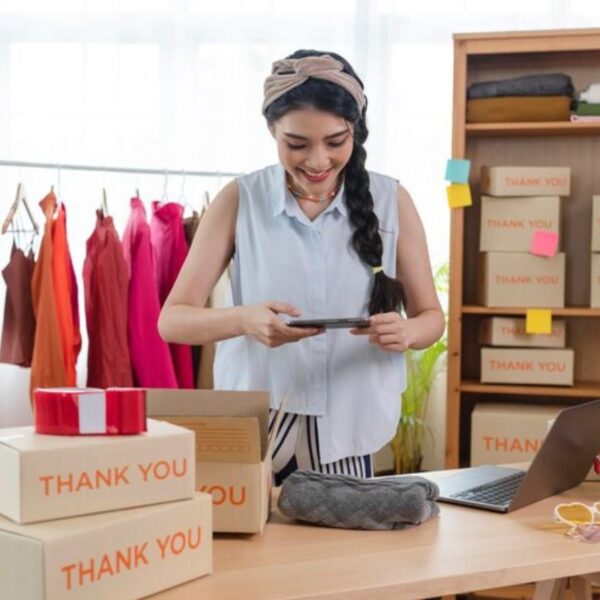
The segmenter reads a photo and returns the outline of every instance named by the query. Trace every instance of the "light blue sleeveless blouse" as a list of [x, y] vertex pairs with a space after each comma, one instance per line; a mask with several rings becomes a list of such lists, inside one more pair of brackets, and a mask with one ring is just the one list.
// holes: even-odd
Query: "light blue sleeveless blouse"
[[[389, 441], [395, 433], [401, 409], [401, 395], [407, 382], [404, 354], [387, 353], [368, 343], [368, 336], [352, 336], [347, 329], [339, 329], [272, 349], [244, 335], [218, 343], [214, 368], [215, 388], [233, 390], [270, 390], [272, 408], [277, 408], [284, 396], [288, 396], [286, 412], [318, 416], [319, 443], [323, 463], [375, 452]], [[289, 302], [301, 311], [301, 318], [366, 317], [373, 276], [371, 268], [361, 261], [351, 243], [353, 230], [343, 198], [344, 186], [325, 211], [313, 221], [309, 220], [286, 188], [284, 167], [280, 163], [238, 178], [239, 198], [234, 255], [231, 265], [231, 287], [229, 305], [253, 304], [269, 301]], [[382, 263], [387, 274], [395, 277], [398, 228], [397, 180], [370, 171], [370, 185], [383, 243]]]

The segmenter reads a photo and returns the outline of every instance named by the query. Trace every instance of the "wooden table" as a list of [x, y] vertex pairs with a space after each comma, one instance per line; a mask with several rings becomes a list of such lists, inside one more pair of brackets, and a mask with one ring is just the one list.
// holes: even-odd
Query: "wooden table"
[[363, 598], [368, 600], [423, 598], [560, 578], [600, 571], [600, 545], [577, 542], [563, 535], [566, 528], [553, 522], [553, 508], [558, 502], [580, 500], [590, 502], [600, 499], [600, 482], [587, 482], [578, 487], [506, 515], [443, 504], [440, 516], [412, 530], [376, 532], [332, 529], [301, 524], [284, 518], [275, 510], [263, 535], [250, 536], [218, 534], [214, 541], [214, 574], [152, 596], [157, 600], [180, 600], [194, 598], [205, 600], [310, 598], [345, 599]]

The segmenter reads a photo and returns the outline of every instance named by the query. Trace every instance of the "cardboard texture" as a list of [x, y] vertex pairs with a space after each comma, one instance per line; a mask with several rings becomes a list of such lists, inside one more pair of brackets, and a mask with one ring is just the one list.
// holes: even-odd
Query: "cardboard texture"
[[573, 385], [574, 363], [574, 351], [570, 349], [557, 349], [509, 348], [481, 348], [481, 382], [488, 383], [532, 384], [545, 385]]
[[186, 429], [165, 423], [149, 421], [147, 433], [130, 436], [55, 436], [36, 434], [31, 426], [0, 430], [0, 513], [19, 523], [28, 523], [184, 499], [193, 497], [195, 474], [194, 437]]
[[480, 193], [495, 196], [540, 196], [547, 195], [570, 196], [570, 181], [571, 171], [570, 167], [544, 167], [510, 166], [482, 166], [480, 177]]
[[481, 320], [479, 341], [482, 345], [493, 346], [556, 348], [564, 348], [566, 343], [566, 321], [558, 319], [552, 319], [552, 329], [550, 335], [530, 334], [525, 334], [525, 318], [497, 317]]
[[600, 308], [600, 254], [592, 254], [591, 259], [591, 299], [590, 306], [593, 308]]
[[534, 405], [486, 403], [476, 405], [471, 416], [471, 467], [486, 464], [501, 464], [531, 461], [539, 449], [547, 433], [547, 423], [549, 418], [555, 417], [563, 406], [534, 406]]
[[600, 195], [594, 195], [593, 198], [592, 221], [592, 252], [600, 252]]
[[196, 494], [192, 499], [139, 508], [28, 525], [18, 525], [0, 516], [0, 598], [26, 600], [63, 600], [67, 598], [91, 600], [133, 600], [202, 576], [212, 572], [212, 511], [211, 498], [206, 494]]
[[488, 196], [481, 196], [480, 251], [530, 252], [532, 239], [535, 231], [540, 230], [560, 232], [560, 200], [559, 196], [511, 197], [499, 198]]
[[214, 391], [210, 390], [147, 390], [147, 410], [149, 416], [175, 423], [194, 431], [196, 438], [196, 490], [209, 492], [213, 496], [214, 532], [261, 533], [269, 516], [271, 483], [271, 455], [268, 436], [269, 402], [269, 392]]
[[551, 308], [564, 307], [565, 287], [565, 253], [559, 253], [554, 258], [538, 257], [528, 253], [489, 252], [480, 254], [480, 271], [479, 300], [482, 305], [490, 307], [522, 307]]

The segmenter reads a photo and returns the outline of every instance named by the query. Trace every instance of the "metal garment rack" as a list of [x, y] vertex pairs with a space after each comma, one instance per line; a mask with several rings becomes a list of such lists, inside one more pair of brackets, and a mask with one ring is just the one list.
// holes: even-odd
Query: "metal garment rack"
[[209, 177], [236, 177], [242, 175], [242, 173], [229, 172], [225, 171], [197, 171], [193, 170], [189, 171], [184, 169], [177, 170], [167, 169], [156, 169], [125, 167], [68, 164], [18, 161], [6, 160], [0, 160], [0, 166], [34, 168], [61, 170], [111, 172], [134, 174], [143, 174], [165, 176], [181, 176], [186, 177], [190, 176]]

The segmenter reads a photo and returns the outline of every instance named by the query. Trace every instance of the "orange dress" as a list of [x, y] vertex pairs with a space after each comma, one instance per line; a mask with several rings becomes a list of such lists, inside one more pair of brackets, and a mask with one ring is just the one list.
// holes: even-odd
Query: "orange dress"
[[54, 288], [52, 262], [53, 264], [53, 217], [56, 207], [56, 196], [51, 192], [40, 203], [46, 219], [38, 260], [35, 266], [32, 279], [32, 296], [33, 308], [36, 320], [36, 326], [31, 369], [30, 394], [36, 387], [63, 387], [68, 385], [60, 327], [58, 318]]
[[66, 216], [65, 207], [61, 205], [53, 223], [52, 234], [53, 251], [52, 256], [52, 271], [57, 314], [60, 331], [61, 343], [67, 382], [68, 386], [76, 386], [76, 362], [81, 344], [81, 339], [79, 329], [75, 323], [72, 299], [74, 288], [74, 282], [71, 276], [71, 265], [66, 232]]

